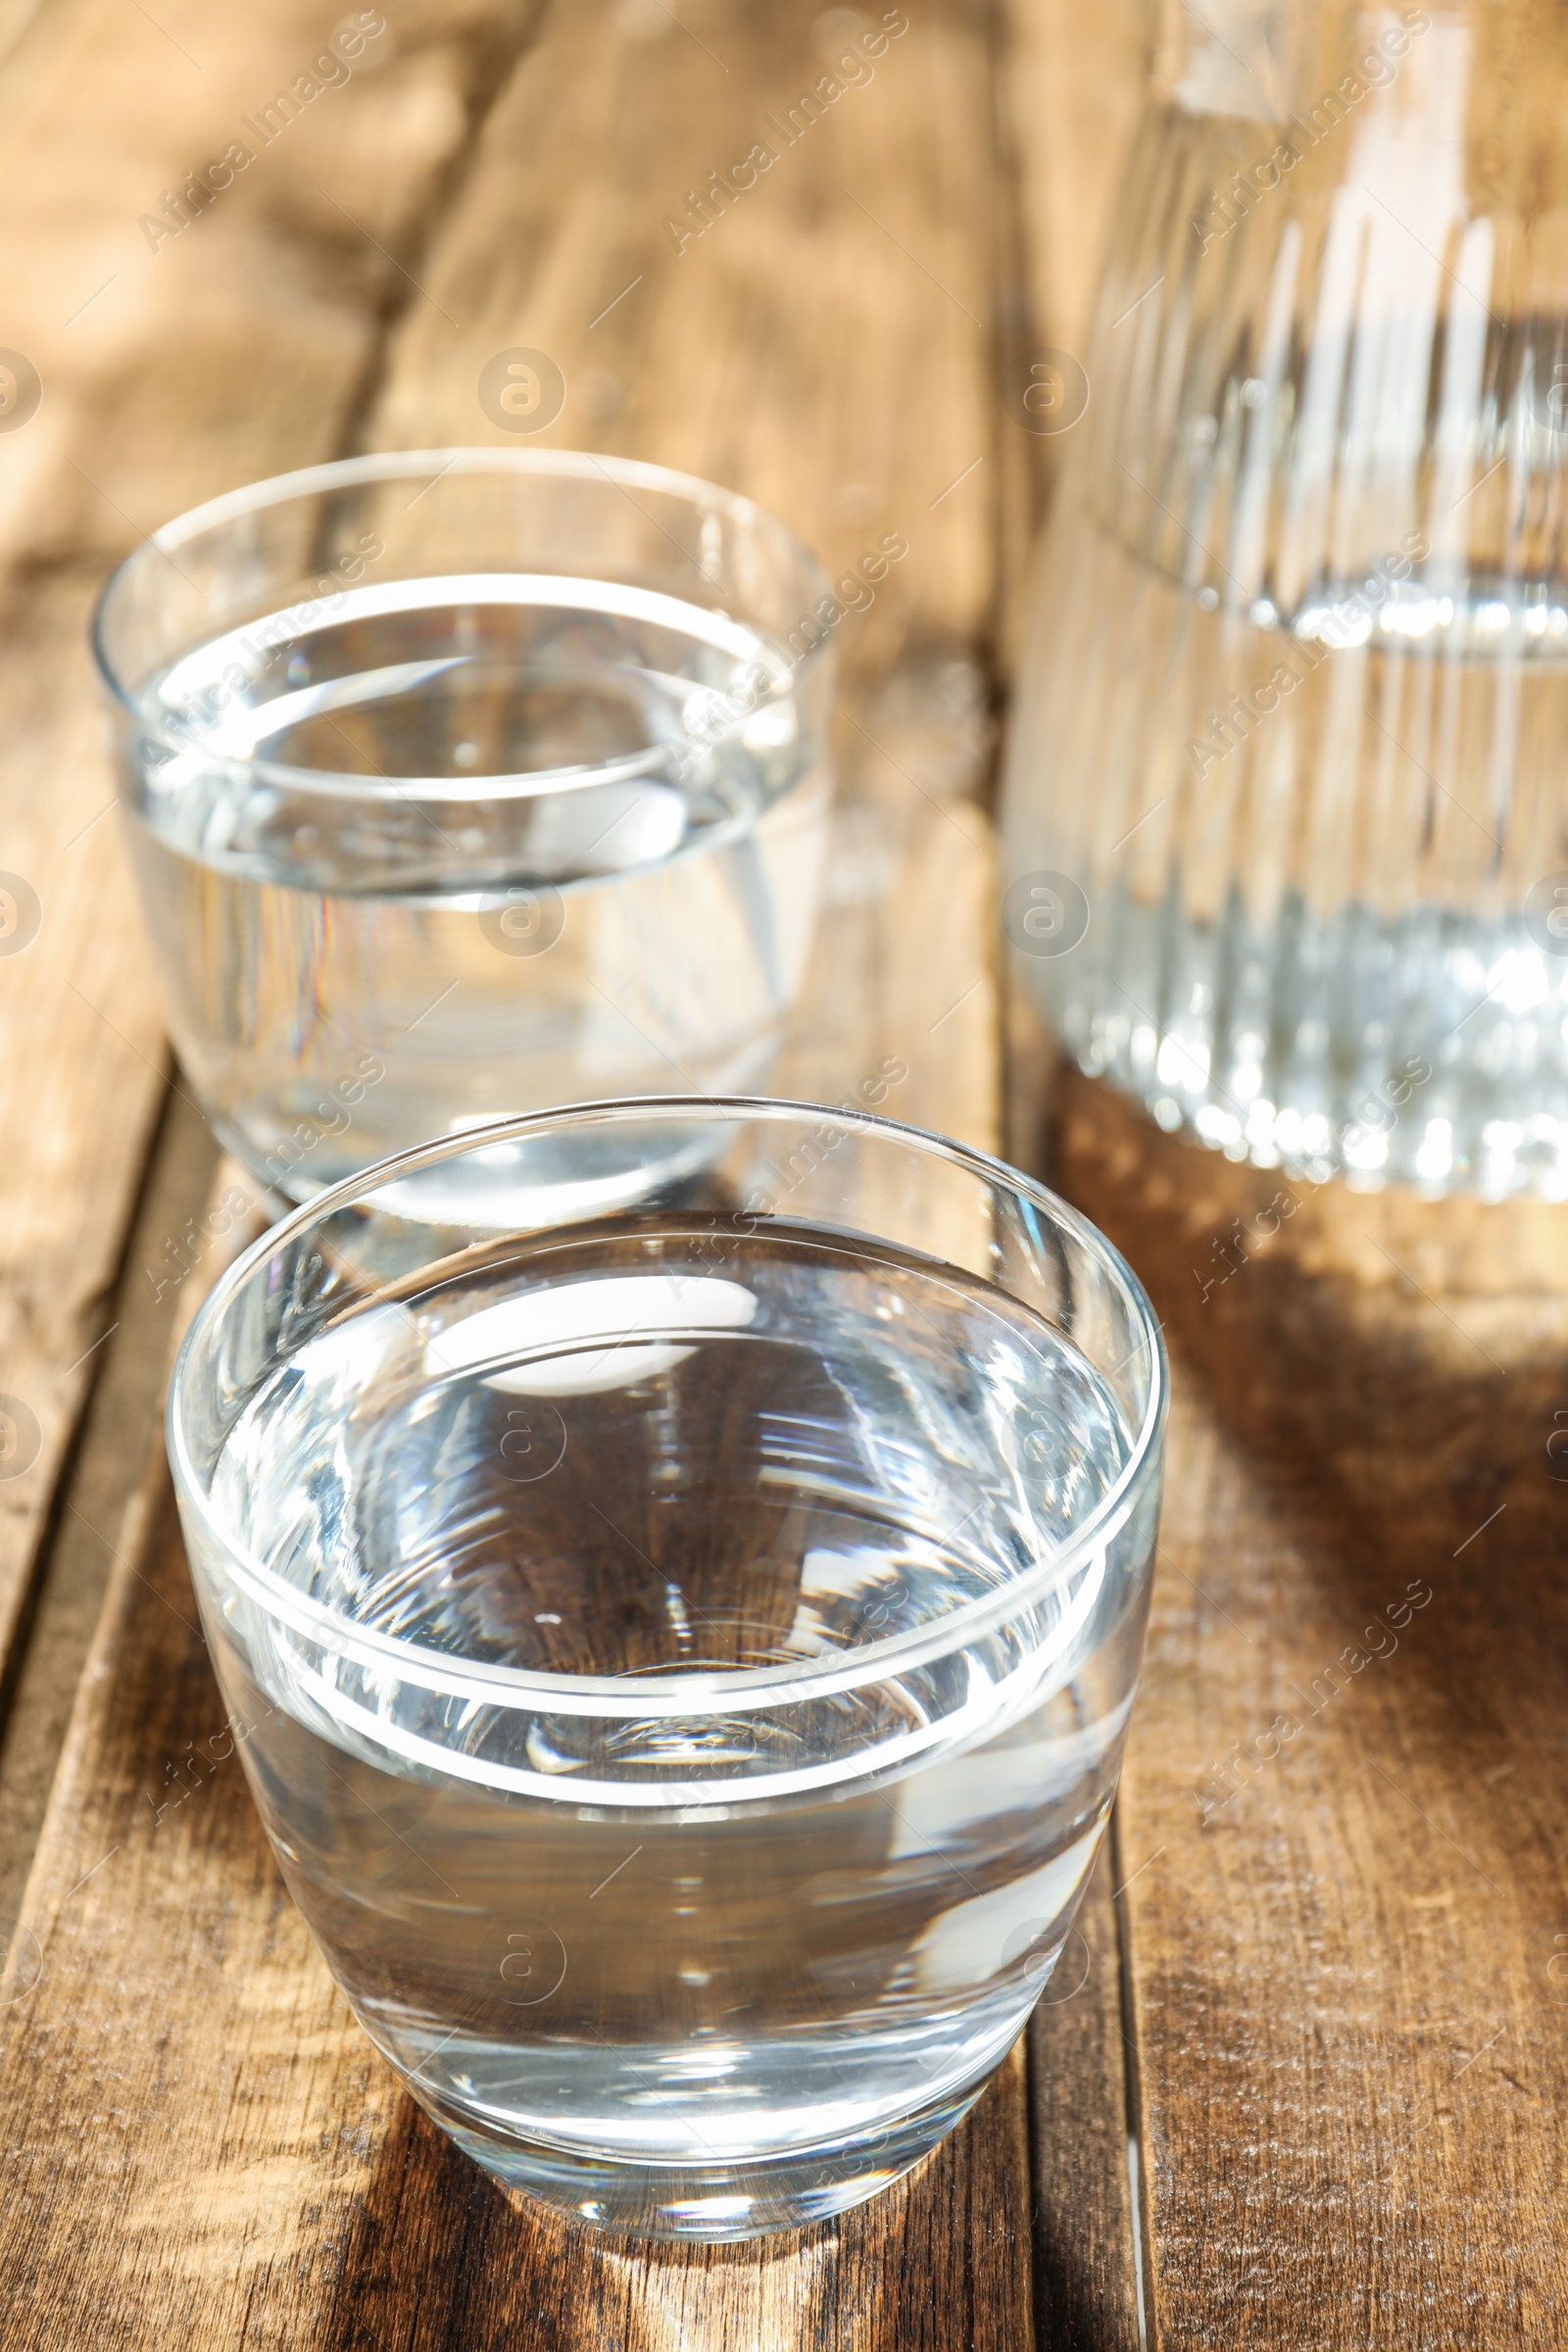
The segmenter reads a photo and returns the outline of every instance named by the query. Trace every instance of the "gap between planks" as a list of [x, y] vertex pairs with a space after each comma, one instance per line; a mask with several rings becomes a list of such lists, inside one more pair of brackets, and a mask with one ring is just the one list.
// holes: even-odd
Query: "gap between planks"
[[205, 1124], [177, 1092], [170, 1089], [118, 1275], [101, 1366], [58, 1490], [0, 1729], [0, 1922], [17, 1917], [82, 1668], [94, 1636], [131, 1498], [162, 1448], [161, 1409], [182, 1294], [178, 1265], [209, 1205], [220, 1150]]

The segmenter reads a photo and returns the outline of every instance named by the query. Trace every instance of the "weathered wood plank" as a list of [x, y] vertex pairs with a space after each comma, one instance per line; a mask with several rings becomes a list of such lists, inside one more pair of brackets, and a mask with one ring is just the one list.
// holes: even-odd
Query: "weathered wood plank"
[[[565, 406], [533, 442], [650, 457], [741, 489], [783, 516], [815, 548], [835, 580], [892, 533], [909, 545], [865, 609], [849, 612], [836, 631], [845, 667], [885, 675], [906, 649], [972, 648], [992, 590], [996, 469], [986, 317], [995, 201], [988, 131], [990, 61], [982, 24], [951, 5], [924, 10], [896, 36], [879, 32], [882, 11], [822, 13], [799, 0], [764, 13], [713, 1], [682, 13], [586, 0], [553, 19], [552, 35], [499, 100], [451, 231], [422, 276], [430, 299], [410, 309], [393, 340], [386, 387], [368, 427], [375, 446], [509, 442], [478, 401], [478, 371], [494, 354], [519, 344], [549, 354], [566, 376]], [[885, 45], [807, 128], [790, 129], [790, 109], [820, 83], [857, 21]], [[698, 235], [688, 198], [760, 142], [777, 158]]]
[[1568, 1512], [1553, 1453], [1567, 1304], [1542, 1286], [1568, 1242], [1564, 1215], [1293, 1186], [1162, 1137], [1130, 1106], [1072, 1074], [1056, 1087], [1056, 1174], [1133, 1257], [1165, 1320], [1178, 1375], [1150, 1655], [1120, 1802], [1161, 2333], [1180, 2345], [1494, 2347], [1568, 2341], [1568, 2282], [1553, 2119], [1568, 2098], [1563, 1678], [1568, 1661]]
[[172, 1332], [184, 1301], [187, 1266], [198, 1275], [212, 1244], [189, 1205], [206, 1201], [219, 1153], [206, 1123], [182, 1096], [171, 1091], [101, 1351], [102, 1364], [74, 1456], [62, 1482], [46, 1568], [0, 1732], [0, 1922], [16, 1918], [72, 1711], [74, 1695], [102, 1609], [117, 1542], [116, 1521], [142, 1475], [158, 1431], [163, 1401], [158, 1370], [170, 1360]]
[[[316, 98], [202, 215], [153, 247], [138, 220], [241, 130], [239, 120], [310, 68], [345, 12], [311, 0], [238, 17], [193, 0], [151, 17], [111, 0], [65, 0], [33, 18], [0, 78], [0, 140], [8, 159], [8, 200], [0, 236], [7, 340], [39, 373], [43, 402], [28, 421], [0, 434], [0, 1132], [8, 1141], [7, 1213], [0, 1235], [0, 1690], [4, 1687], [61, 1467], [93, 1379], [136, 1189], [169, 1079], [159, 1006], [112, 811], [113, 788], [82, 634], [97, 577], [146, 530], [201, 497], [283, 466], [332, 454], [346, 430], [384, 315], [404, 282], [382, 245], [411, 241], [461, 142], [466, 112], [480, 113], [495, 57], [516, 43], [529, 13], [475, 1], [448, 17], [408, 6], [358, 53], [348, 79]], [[338, 185], [357, 212], [363, 234], [334, 210]]]
[[94, 1351], [112, 1319], [107, 1307], [153, 1122], [169, 1079], [161, 1023], [111, 822], [95, 824], [112, 792], [78, 647], [88, 600], [78, 587], [62, 582], [11, 616], [0, 657], [0, 794], [5, 809], [4, 864], [14, 949], [0, 960], [0, 1131], [8, 1141], [7, 1213], [0, 1228], [0, 1677], [6, 1672], [29, 1592], [33, 1559], [76, 1418], [102, 1362]]

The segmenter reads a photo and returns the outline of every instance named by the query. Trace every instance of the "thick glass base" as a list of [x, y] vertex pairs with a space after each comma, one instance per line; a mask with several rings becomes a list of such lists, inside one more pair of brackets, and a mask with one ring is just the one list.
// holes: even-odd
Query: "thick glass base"
[[[701, 1177], [720, 1158], [735, 1130], [728, 1123], [694, 1143], [672, 1129], [651, 1128], [630, 1152], [612, 1139], [590, 1139], [564, 1150], [548, 1139], [475, 1150], [455, 1173], [442, 1167], [379, 1187], [373, 1199], [383, 1217], [408, 1219], [413, 1225], [497, 1230], [575, 1221], [641, 1207]], [[346, 1131], [341, 1142], [327, 1138], [308, 1157], [285, 1140], [272, 1150], [243, 1119], [216, 1108], [210, 1096], [204, 1100], [208, 1118], [221, 1142], [280, 1205], [278, 1214], [362, 1172], [375, 1158], [404, 1151], [422, 1138], [425, 1114], [413, 1105], [402, 1133]], [[743, 1066], [748, 1084], [766, 1080], [776, 1043], [770, 1035]]]
[[417, 2082], [409, 2085], [441, 2128], [480, 2166], [511, 2191], [608, 2231], [656, 2239], [728, 2243], [813, 2226], [871, 2198], [917, 2166], [974, 2105], [991, 2077], [983, 2079], [875, 2134], [775, 2154], [689, 2164], [624, 2160], [508, 2134], [433, 2096]]

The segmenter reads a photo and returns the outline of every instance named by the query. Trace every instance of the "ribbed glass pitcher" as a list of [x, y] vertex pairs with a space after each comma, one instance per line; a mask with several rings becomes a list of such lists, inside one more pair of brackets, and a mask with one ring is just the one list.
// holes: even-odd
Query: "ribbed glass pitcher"
[[1004, 910], [1020, 976], [1077, 1061], [1229, 1156], [1359, 1183], [1568, 1197], [1568, 7], [1530, 0], [1366, 12], [1333, 1], [1206, 0], [1202, 18], [1174, 4], [1109, 256], [1088, 366], [1090, 399], [1041, 553], [1004, 794], [1011, 883]]

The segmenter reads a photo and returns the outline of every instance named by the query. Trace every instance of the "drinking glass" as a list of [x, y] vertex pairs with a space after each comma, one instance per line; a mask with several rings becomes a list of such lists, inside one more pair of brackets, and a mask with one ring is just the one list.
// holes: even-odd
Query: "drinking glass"
[[[870, 1115], [873, 1080], [837, 1110], [735, 1099], [642, 1100], [543, 1113], [402, 1154], [295, 1211], [227, 1271], [197, 1316], [173, 1376], [168, 1440], [203, 1623], [254, 1795], [289, 1887], [364, 2027], [435, 2121], [501, 2181], [602, 2226], [670, 2237], [732, 2238], [812, 2222], [868, 2196], [924, 2156], [975, 2100], [1055, 1968], [1112, 1799], [1141, 1657], [1159, 1489], [1166, 1376], [1156, 1322], [1124, 1261], [1079, 1214], [995, 1159]], [[672, 1151], [690, 1171], [654, 1204], [543, 1222], [533, 1173]], [[463, 1157], [506, 1150], [519, 1213], [510, 1226], [455, 1224]]]
[[762, 1087], [808, 955], [826, 822], [833, 656], [816, 563], [788, 530], [742, 497], [657, 467], [569, 453], [461, 450], [371, 455], [267, 481], [207, 505], [154, 534], [108, 582], [94, 627], [97, 658], [112, 700], [129, 839], [177, 1049], [219, 1134], [271, 1189], [298, 1200], [397, 1150], [496, 1117], [590, 1097]]
[[1568, 1198], [1568, 16], [1542, 0], [1454, 0], [1439, 8], [1362, 8], [1341, 0], [1169, 0], [1156, 87], [1128, 173], [1087, 368], [1094, 397], [1063, 447], [1069, 473], [1044, 542], [1005, 798], [1016, 971], [1081, 1065], [1139, 1098], [1156, 1121], [1242, 1159], [1350, 1183]]

